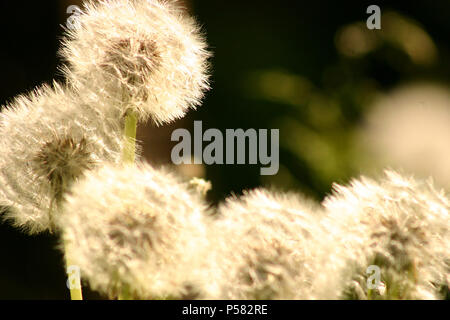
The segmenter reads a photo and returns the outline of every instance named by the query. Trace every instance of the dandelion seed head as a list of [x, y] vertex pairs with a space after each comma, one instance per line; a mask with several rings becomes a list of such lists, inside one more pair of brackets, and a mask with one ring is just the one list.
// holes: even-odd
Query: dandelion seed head
[[58, 222], [63, 232], [63, 238], [71, 255], [71, 262], [80, 267], [85, 278], [93, 289], [113, 297], [126, 288], [135, 299], [165, 298], [163, 297], [182, 298], [193, 294], [203, 280], [197, 273], [199, 257], [205, 238], [204, 211], [206, 207], [199, 194], [189, 191], [187, 183], [182, 182], [165, 170], [157, 170], [146, 164], [114, 166], [107, 165], [86, 174], [84, 179], [75, 184], [65, 204], [65, 214], [60, 216]]
[[258, 189], [245, 193], [241, 198], [229, 198], [218, 210], [219, 214], [213, 233], [215, 253], [218, 266], [224, 272], [223, 283], [217, 285], [219, 298], [224, 299], [312, 299], [316, 297], [315, 282], [319, 266], [324, 262], [326, 246], [320, 244], [326, 237], [321, 228], [319, 219], [321, 215], [319, 206], [300, 196], [293, 194], [279, 194], [263, 189]]
[[45, 85], [34, 92], [17, 98], [3, 109], [0, 115], [0, 144], [2, 151], [0, 162], [0, 205], [11, 208], [2, 216], [13, 224], [31, 234], [38, 233], [46, 230], [53, 231], [52, 220], [64, 193], [68, 191], [73, 181], [80, 177], [83, 173], [104, 161], [119, 162], [122, 150], [122, 130], [117, 120], [105, 118], [92, 107], [93, 102], [86, 101], [54, 83], [54, 88]]
[[370, 265], [380, 266], [382, 279], [385, 284], [385, 298], [418, 299], [427, 299], [431, 296], [437, 298], [436, 287], [440, 284], [445, 285], [449, 267], [450, 242], [449, 235], [449, 208], [448, 197], [441, 191], [436, 190], [431, 181], [422, 181], [391, 171], [386, 171], [386, 176], [379, 180], [375, 180], [364, 177], [352, 181], [349, 186], [334, 185], [334, 194], [328, 197], [324, 202], [331, 225], [339, 231], [334, 233], [336, 245], [345, 249], [338, 251], [347, 266], [344, 286], [356, 279], [362, 287], [366, 288], [366, 268]]
[[111, 101], [111, 105], [120, 109], [123, 115], [130, 108], [136, 111], [140, 120], [152, 119], [154, 123], [159, 124], [172, 121], [183, 116], [189, 108], [194, 108], [199, 105], [208, 87], [208, 59], [210, 54], [197, 23], [174, 4], [155, 0], [138, 0], [134, 1], [115, 0], [111, 1], [87, 1], [83, 14], [79, 18], [79, 27], [68, 31], [60, 54], [68, 61], [68, 66], [64, 71], [72, 84], [81, 91], [89, 90]]

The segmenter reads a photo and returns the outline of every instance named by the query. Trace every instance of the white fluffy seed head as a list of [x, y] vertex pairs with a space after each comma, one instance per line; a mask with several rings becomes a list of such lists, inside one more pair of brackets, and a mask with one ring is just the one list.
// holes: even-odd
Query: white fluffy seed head
[[77, 29], [67, 31], [67, 36], [63, 42], [61, 54], [69, 63], [65, 71], [70, 83], [79, 90], [102, 96], [111, 102], [107, 108], [116, 107], [124, 114], [129, 109], [135, 110], [140, 120], [152, 119], [156, 124], [166, 123], [183, 116], [189, 108], [195, 108], [200, 103], [205, 91], [209, 88], [208, 81], [208, 59], [210, 55], [197, 23], [172, 3], [155, 0], [113, 0], [109, 1], [88, 1], [79, 19], [79, 25]]
[[182, 298], [193, 298], [199, 293], [203, 275], [197, 275], [201, 255], [204, 245], [206, 230], [204, 216], [205, 204], [196, 192], [188, 190], [188, 185], [166, 171], [154, 169], [145, 163], [137, 166], [126, 165], [114, 166], [105, 166], [95, 171], [90, 172], [74, 186], [65, 203], [64, 214], [59, 217], [58, 224], [63, 232], [62, 237], [72, 264], [79, 266], [82, 271], [82, 277], [86, 279], [92, 288], [113, 298], [125, 290], [135, 299]]
[[296, 194], [280, 194], [261, 189], [257, 189], [246, 193], [240, 198], [229, 198], [224, 204], [219, 207], [217, 219], [211, 232], [210, 240], [214, 248], [210, 254], [210, 258], [215, 261], [218, 277], [213, 298], [228, 299], [311, 299], [318, 298], [316, 288], [319, 281], [314, 280], [323, 276], [327, 276], [326, 267], [324, 263], [326, 256], [326, 234], [323, 233], [320, 222], [321, 213], [320, 207], [312, 202]]
[[92, 103], [85, 101], [54, 83], [54, 88], [43, 86], [27, 96], [21, 96], [5, 107], [0, 115], [0, 143], [2, 154], [0, 161], [0, 205], [9, 208], [3, 217], [11, 221], [13, 225], [21, 228], [31, 234], [53, 229], [53, 217], [64, 193], [68, 191], [70, 185], [86, 171], [93, 168], [103, 161], [119, 162], [122, 150], [122, 132], [119, 121], [106, 118], [95, 109], [91, 107]]
[[449, 198], [441, 191], [437, 191], [430, 181], [426, 182], [403, 176], [393, 171], [386, 171], [386, 176], [378, 181], [364, 177], [352, 181], [349, 186], [334, 185], [334, 193], [323, 202], [328, 212], [327, 218], [333, 227], [336, 246], [342, 248], [339, 253], [345, 262], [342, 291], [346, 291], [347, 297], [355, 298], [355, 290], [351, 289], [353, 281], [367, 295], [367, 281], [372, 272], [366, 273], [368, 265], [377, 265], [381, 271], [381, 280], [386, 286], [384, 295], [375, 295], [375, 298], [386, 299], [422, 299], [439, 298], [438, 288], [446, 283], [450, 268]]

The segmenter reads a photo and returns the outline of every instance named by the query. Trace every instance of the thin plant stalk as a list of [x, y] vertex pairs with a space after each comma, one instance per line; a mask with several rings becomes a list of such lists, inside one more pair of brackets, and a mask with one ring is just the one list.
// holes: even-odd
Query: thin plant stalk
[[[135, 163], [136, 140], [137, 122], [137, 116], [135, 112], [130, 109], [126, 114], [125, 119], [124, 130], [125, 144], [122, 157], [123, 159], [123, 163]], [[130, 300], [131, 296], [129, 290], [129, 289], [126, 285], [121, 291], [118, 296], [118, 300]]]
[[118, 296], [118, 300], [132, 300], [132, 297], [128, 286], [126, 284], [122, 289]]
[[66, 270], [68, 277], [68, 286], [70, 290], [70, 294], [71, 300], [83, 300], [81, 284], [80, 273], [80, 269], [72, 264], [69, 254], [68, 255], [67, 244], [66, 247]]
[[136, 147], [135, 143], [136, 137], [137, 119], [136, 112], [129, 110], [126, 114], [124, 128], [125, 144], [123, 152], [123, 163], [135, 163], [135, 153]]
[[[80, 271], [77, 266], [72, 264], [69, 253], [68, 247], [65, 241], [64, 248], [66, 260], [66, 268], [67, 280], [66, 284], [70, 291], [71, 300], [83, 300], [82, 293], [81, 284]], [[50, 223], [52, 228], [51, 231], [55, 229], [55, 226], [53, 220], [53, 216], [56, 210], [58, 210], [61, 199], [53, 199], [50, 205], [50, 218], [51, 222]]]
[[[66, 284], [70, 291], [71, 300], [83, 300], [82, 293], [81, 285], [80, 270], [77, 266], [72, 264], [68, 248], [67, 242], [64, 243], [64, 248], [66, 260], [66, 273], [68, 278]], [[53, 212], [53, 204], [51, 204], [51, 212]], [[49, 215], [52, 217], [52, 214]]]

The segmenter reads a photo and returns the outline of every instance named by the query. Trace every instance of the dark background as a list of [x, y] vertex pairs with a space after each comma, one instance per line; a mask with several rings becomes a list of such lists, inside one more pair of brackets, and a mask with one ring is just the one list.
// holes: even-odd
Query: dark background
[[[213, 205], [231, 193], [239, 194], [242, 190], [262, 185], [275, 187], [282, 190], [296, 190], [319, 200], [328, 193], [332, 182], [344, 182], [363, 171], [352, 144], [351, 133], [363, 120], [363, 116], [375, 92], [385, 91], [410, 80], [431, 80], [448, 85], [450, 70], [450, 0], [386, 1], [235, 1], [192, 0], [183, 2], [204, 27], [212, 52], [212, 88], [201, 107], [176, 123], [158, 128], [148, 125], [140, 125], [138, 135], [144, 146], [144, 156], [155, 165], [170, 165], [170, 135], [175, 127], [193, 128], [193, 120], [203, 120], [203, 129], [217, 128], [223, 131], [227, 128], [280, 128], [280, 171], [276, 176], [260, 177], [258, 165], [215, 165], [203, 167], [189, 166], [179, 171], [187, 175], [201, 175], [212, 182], [213, 187], [208, 196]], [[1, 39], [0, 62], [1, 73], [0, 104], [4, 104], [20, 93], [25, 93], [41, 83], [61, 78], [56, 67], [61, 63], [56, 53], [62, 33], [61, 25], [69, 18], [65, 8], [72, 4], [80, 5], [80, 1], [6, 1], [0, 2], [0, 27]], [[68, 299], [61, 253], [56, 250], [56, 238], [49, 235], [27, 236], [2, 222], [0, 226], [0, 299]], [[340, 29], [358, 21], [365, 23], [368, 16], [366, 9], [371, 3], [381, 6], [382, 13], [395, 12], [425, 30], [436, 46], [439, 54], [429, 61], [417, 62], [394, 42], [381, 41], [376, 48], [356, 57], [342, 51], [336, 41]], [[86, 289], [84, 293], [87, 299], [102, 298]], [[382, 29], [374, 32], [383, 38], [383, 17]]]

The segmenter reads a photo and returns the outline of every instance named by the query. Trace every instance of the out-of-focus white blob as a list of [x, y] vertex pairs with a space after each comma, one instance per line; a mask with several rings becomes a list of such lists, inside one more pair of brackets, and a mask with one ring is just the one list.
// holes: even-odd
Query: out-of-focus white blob
[[423, 176], [432, 176], [436, 183], [445, 187], [450, 187], [450, 167], [448, 161], [450, 157], [450, 89], [430, 84], [416, 84], [400, 88], [385, 96], [381, 97], [376, 101], [367, 117], [367, 122], [359, 141], [374, 154], [379, 165], [396, 167]]

